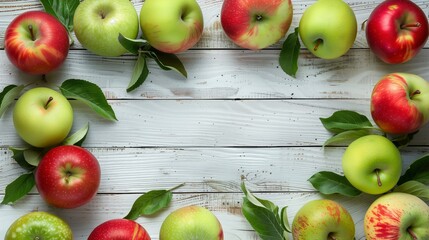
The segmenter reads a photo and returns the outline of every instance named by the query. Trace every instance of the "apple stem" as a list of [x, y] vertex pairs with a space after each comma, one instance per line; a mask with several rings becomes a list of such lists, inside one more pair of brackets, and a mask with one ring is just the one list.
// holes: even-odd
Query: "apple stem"
[[421, 91], [419, 90], [417, 90], [413, 92], [410, 97], [412, 98], [414, 96], [418, 94], [421, 94]]
[[378, 186], [381, 187], [382, 185], [382, 184], [379, 173], [381, 171], [378, 169], [376, 169], [375, 172], [376, 173]]
[[35, 40], [34, 29], [33, 31], [33, 27], [30, 23], [30, 25], [28, 25], [28, 29], [30, 33], [31, 39], [33, 42]]
[[256, 17], [256, 21], [258, 21], [258, 22], [262, 20], [263, 19], [262, 15], [257, 15]]
[[47, 109], [49, 104], [53, 99], [53, 98], [51, 95], [44, 106], [45, 109]]
[[422, 25], [418, 22], [414, 23], [408, 24], [405, 24], [401, 25], [401, 29], [413, 27], [419, 27]]
[[333, 233], [329, 233], [328, 236], [328, 240], [336, 240], [336, 238], [331, 234]]
[[321, 43], [322, 45], [323, 41], [322, 39], [317, 39], [315, 43], [314, 49], [312, 50], [317, 51], [318, 49], [318, 48], [320, 45]]
[[408, 232], [411, 236], [413, 240], [418, 240], [418, 238], [414, 232], [409, 228], [407, 230]]

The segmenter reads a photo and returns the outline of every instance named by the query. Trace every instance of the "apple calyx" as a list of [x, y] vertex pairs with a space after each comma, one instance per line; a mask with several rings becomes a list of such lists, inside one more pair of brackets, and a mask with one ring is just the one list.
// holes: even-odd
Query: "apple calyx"
[[258, 23], [259, 22], [263, 20], [263, 16], [261, 14], [257, 14], [255, 17], [255, 19]]
[[336, 238], [334, 237], [332, 232], [328, 234], [328, 240], [336, 240]]
[[418, 240], [418, 238], [415, 233], [414, 233], [410, 227], [407, 229], [407, 231], [411, 236], [413, 240]]
[[412, 28], [417, 27], [417, 28], [421, 26], [421, 23], [417, 22], [415, 23], [403, 24], [399, 27], [402, 29], [408, 28]]
[[377, 183], [380, 188], [382, 185], [381, 179], [380, 178], [380, 174], [379, 176], [380, 172], [380, 169], [377, 169], [374, 171], [377, 177]]
[[319, 39], [316, 40], [315, 45], [313, 49], [315, 51], [317, 51], [319, 46], [321, 46], [319, 45], [323, 43], [323, 40], [319, 38]]
[[52, 102], [53, 98], [54, 97], [50, 96], [47, 101], [45, 105], [44, 104], [44, 109], [47, 110], [48, 109], [48, 105]]

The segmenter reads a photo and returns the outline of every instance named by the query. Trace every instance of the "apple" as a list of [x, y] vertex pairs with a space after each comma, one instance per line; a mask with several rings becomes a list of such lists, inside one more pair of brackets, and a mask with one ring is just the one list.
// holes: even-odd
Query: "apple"
[[185, 51], [192, 47], [198, 42], [202, 35], [204, 25], [202, 12], [198, 3], [194, 0], [177, 0], [173, 1], [169, 0], [145, 0], [140, 11], [140, 26], [144, 37], [150, 45], [160, 51], [168, 53], [177, 53]]
[[384, 62], [392, 64], [397, 64], [407, 62], [415, 56], [425, 44], [428, 38], [429, 33], [429, 29], [427, 17], [421, 8], [410, 0], [385, 0], [378, 5], [371, 13], [366, 24], [366, 38], [369, 46], [373, 53]]
[[429, 206], [421, 199], [413, 195], [407, 193], [393, 192], [384, 195], [375, 200], [368, 209], [364, 218], [364, 229], [367, 240], [403, 240], [407, 239], [414, 240], [420, 240], [429, 239]]
[[354, 13], [348, 4], [341, 0], [317, 0], [317, 2], [313, 4], [304, 11], [299, 23], [299, 32], [300, 38], [309, 51], [318, 57], [325, 59], [335, 59], [345, 54], [353, 46], [357, 33], [357, 21]]
[[14, 222], [12, 224], [7, 231], [4, 240], [8, 240], [41, 239], [69, 240], [73, 239], [72, 231], [69, 225], [65, 221], [58, 217], [52, 214], [45, 212], [40, 211], [36, 211], [24, 215], [19, 218]]
[[161, 226], [159, 238], [161, 240], [186, 240], [193, 239], [216, 240], [223, 240], [224, 238], [223, 230], [221, 224], [213, 213], [207, 209], [203, 207], [191, 205], [176, 210], [169, 214], [163, 222]]
[[54, 17], [42, 11], [27, 11], [16, 17], [7, 27], [4, 37], [4, 46], [6, 54], [9, 59], [16, 67], [25, 72], [31, 74], [46, 74], [58, 68], [65, 60], [68, 54], [69, 48], [69, 40], [68, 33], [64, 26]]
[[292, 22], [293, 8], [291, 0], [277, 0], [273, 1], [269, 0], [250, 0], [246, 1], [236, 0], [224, 0], [221, 11], [221, 25], [226, 35], [236, 44], [241, 47], [254, 50], [263, 49], [277, 42], [284, 37]]
[[402, 161], [400, 153], [396, 146], [387, 138], [379, 135], [366, 135], [355, 140], [348, 146], [343, 155], [342, 160], [342, 166], [344, 174], [348, 181], [355, 187], [361, 191], [370, 194], [382, 194], [392, 189], [398, 183], [402, 169]]
[[417, 131], [425, 124], [429, 121], [429, 83], [417, 75], [405, 73], [391, 73], [382, 77], [375, 86], [372, 92], [371, 99], [371, 114], [374, 121], [380, 128], [383, 132], [394, 134], [404, 134], [413, 133]]
[[35, 176], [36, 186], [42, 198], [49, 204], [58, 208], [75, 208], [83, 205], [87, 203], [96, 195], [100, 182], [100, 167], [98, 162], [94, 155], [87, 150], [81, 147], [72, 145], [62, 145], [49, 150], [43, 157], [36, 169]]
[[302, 206], [296, 214], [292, 223], [292, 234], [294, 240], [350, 240], [354, 238], [355, 232], [355, 227], [354, 222], [349, 212], [345, 208], [335, 201], [326, 199], [320, 199], [307, 202], [304, 206]]
[[78, 40], [85, 48], [94, 53], [101, 56], [114, 57], [124, 54], [127, 50], [122, 46], [118, 40], [119, 33], [128, 38], [135, 39], [139, 33], [138, 16], [135, 8], [131, 1], [127, 0], [85, 0], [80, 3], [76, 9], [73, 20], [75, 34]]
[[141, 225], [134, 221], [126, 219], [113, 219], [105, 222], [97, 226], [91, 233], [88, 238], [88, 240], [122, 240], [120, 239], [127, 240], [149, 240], [151, 239], [148, 233]]
[[59, 143], [65, 139], [69, 133], [73, 124], [73, 110], [71, 105], [67, 99], [60, 93], [52, 89], [44, 87], [38, 87], [29, 90], [19, 97], [13, 111], [13, 120], [14, 126], [19, 136], [25, 141], [31, 145], [39, 148], [51, 146]]

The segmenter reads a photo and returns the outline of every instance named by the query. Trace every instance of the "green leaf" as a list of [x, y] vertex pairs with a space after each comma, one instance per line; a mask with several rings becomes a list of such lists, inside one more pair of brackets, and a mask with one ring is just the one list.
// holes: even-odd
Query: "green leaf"
[[429, 185], [429, 154], [427, 154], [418, 159], [414, 161], [406, 171], [400, 178], [398, 182], [398, 185], [402, 184], [409, 181], [414, 180], [420, 182], [424, 184]]
[[373, 126], [366, 116], [360, 114], [356, 112], [347, 110], [341, 110], [334, 113], [328, 118], [320, 118], [323, 125], [328, 131], [335, 133], [340, 133], [346, 131], [352, 130], [369, 129], [373, 129]]
[[321, 171], [313, 175], [309, 180], [313, 187], [323, 194], [340, 194], [346, 196], [352, 197], [357, 196], [362, 192], [353, 186], [352, 186], [345, 176], [342, 176], [332, 172], [325, 171]]
[[417, 181], [415, 181], [411, 180], [413, 181], [408, 181], [394, 188], [394, 192], [399, 192], [408, 193], [416, 196], [420, 198], [422, 198], [426, 200], [429, 200], [429, 186]]
[[73, 79], [69, 79], [64, 81], [60, 87], [60, 89], [63, 95], [68, 98], [72, 98], [81, 101], [86, 104], [102, 117], [109, 120], [117, 120], [114, 112], [112, 108], [108, 103], [101, 89], [95, 84], [85, 80]]
[[13, 153], [13, 155], [12, 157], [23, 169], [31, 171], [35, 169], [36, 168], [35, 166], [28, 163], [25, 158], [24, 153], [24, 152], [29, 149], [25, 148], [17, 148], [9, 147], [9, 151], [10, 149]]
[[271, 211], [278, 210], [278, 208], [275, 204], [268, 200], [266, 200], [260, 199], [253, 195], [246, 187], [244, 182], [241, 183], [241, 188], [243, 192], [249, 201], [253, 204], [257, 206], [264, 207]]
[[80, 2], [79, 0], [40, 0], [46, 12], [52, 15], [58, 19], [65, 27], [70, 33], [73, 29], [73, 19], [75, 11]]
[[23, 154], [26, 162], [31, 165], [37, 167], [40, 161], [43, 157], [45, 153], [43, 150], [44, 149], [39, 149], [31, 148], [33, 149], [28, 149], [24, 150]]
[[147, 65], [145, 54], [140, 53], [137, 59], [137, 61], [134, 67], [131, 80], [127, 88], [127, 92], [130, 92], [138, 87], [143, 84], [147, 77], [149, 73], [149, 71]]
[[287, 213], [287, 206], [286, 206], [281, 209], [281, 222], [283, 227], [286, 231], [290, 233], [291, 232], [291, 228], [288, 220]]
[[136, 54], [136, 55], [139, 54], [139, 49], [143, 46], [148, 45], [147, 41], [143, 39], [131, 39], [122, 35], [123, 34], [119, 33], [118, 39], [121, 44], [125, 49], [131, 53]]
[[342, 132], [333, 136], [325, 141], [324, 145], [322, 146], [326, 146], [331, 145], [335, 143], [349, 143], [359, 138], [370, 134], [371, 133], [367, 130], [351, 130], [343, 132]]
[[278, 221], [274, 213], [267, 209], [268, 208], [258, 206], [254, 204], [245, 197], [243, 197], [242, 212], [246, 219], [262, 240], [285, 240], [284, 235], [284, 230]]
[[187, 72], [183, 64], [177, 56], [173, 54], [161, 52], [153, 48], [149, 51], [148, 56], [154, 59], [160, 68], [164, 70], [173, 70], [177, 72], [186, 78], [187, 78]]
[[10, 104], [12, 104], [17, 97], [18, 99], [19, 94], [21, 93], [25, 86], [23, 85], [18, 86], [16, 85], [7, 85], [0, 94], [0, 117], [2, 116], [5, 111], [6, 111]]
[[83, 143], [86, 138], [89, 128], [89, 123], [87, 123], [84, 127], [79, 130], [72, 135], [68, 137], [63, 141], [62, 145], [71, 145], [82, 146]]
[[171, 201], [172, 197], [172, 191], [177, 188], [182, 186], [185, 184], [181, 184], [169, 190], [153, 190], [146, 193], [140, 196], [134, 203], [129, 213], [124, 217], [126, 219], [135, 220], [141, 215], [145, 216], [149, 216], [154, 214], [167, 207]]
[[408, 145], [414, 137], [414, 135], [418, 133], [418, 131], [416, 131], [416, 132], [408, 134], [398, 136], [391, 140], [398, 149], [401, 149], [407, 146], [409, 146]]
[[35, 185], [35, 180], [33, 172], [29, 172], [31, 173], [27, 173], [23, 174], [16, 179], [11, 183], [6, 186], [5, 195], [1, 203], [2, 204], [12, 204], [26, 195], [30, 192]]
[[300, 51], [299, 32], [299, 28], [297, 27], [294, 32], [289, 34], [287, 38], [283, 43], [279, 58], [279, 63], [283, 71], [287, 74], [293, 77], [295, 77], [298, 69], [298, 59]]

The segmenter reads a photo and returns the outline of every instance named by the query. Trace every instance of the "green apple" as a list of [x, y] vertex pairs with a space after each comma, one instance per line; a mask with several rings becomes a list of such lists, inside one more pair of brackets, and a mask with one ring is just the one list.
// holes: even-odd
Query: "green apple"
[[357, 21], [354, 13], [348, 4], [341, 0], [318, 0], [318, 1], [306, 9], [303, 14], [299, 23], [299, 35], [304, 45], [316, 56], [325, 59], [335, 59], [345, 54], [352, 46], [355, 40], [357, 33]]
[[73, 122], [73, 110], [71, 105], [67, 99], [60, 93], [52, 89], [44, 87], [39, 87], [31, 89], [23, 94], [16, 103], [13, 113], [13, 122], [18, 135], [25, 141], [31, 145], [37, 147], [45, 147], [52, 146], [59, 143], [65, 139], [70, 132]]
[[151, 46], [163, 52], [170, 53], [176, 53], [185, 51], [193, 46], [198, 42], [202, 35], [204, 25], [202, 12], [196, 0], [145, 0], [140, 11], [140, 25], [143, 33], [143, 37], [148, 41]]
[[190, 205], [176, 210], [169, 214], [162, 224], [160, 231], [160, 240], [223, 240], [224, 238], [222, 226], [214, 214], [210, 211], [203, 207]]
[[127, 0], [85, 0], [79, 4], [75, 12], [73, 21], [75, 34], [80, 43], [88, 50], [98, 55], [105, 56], [119, 56], [125, 53], [126, 49], [119, 43], [118, 39], [119, 33], [128, 38], [134, 39], [138, 36], [139, 27], [138, 16], [136, 10], [131, 1]]
[[294, 218], [292, 225], [292, 234], [294, 240], [350, 240], [354, 238], [355, 232], [355, 225], [351, 216], [347, 210], [337, 202], [326, 199], [319, 199], [308, 202], [298, 210]]
[[58, 217], [49, 213], [45, 212], [32, 212], [18, 218], [9, 228], [5, 236], [5, 240], [69, 240], [73, 240], [72, 232], [70, 226], [64, 221]]
[[379, 135], [367, 135], [352, 142], [347, 148], [343, 155], [342, 164], [344, 174], [348, 181], [355, 187], [363, 192], [371, 194], [381, 194], [387, 192], [395, 186], [399, 180], [402, 170], [402, 162], [400, 153], [396, 146], [388, 139]]
[[365, 215], [364, 222], [364, 229], [367, 240], [424, 240], [429, 239], [429, 206], [421, 199], [411, 194], [395, 192], [383, 195], [374, 201], [368, 209]]

